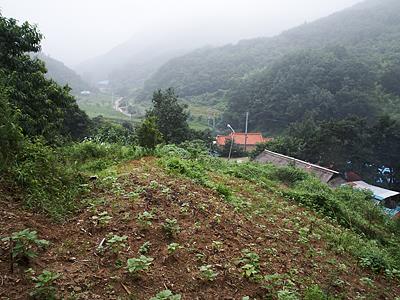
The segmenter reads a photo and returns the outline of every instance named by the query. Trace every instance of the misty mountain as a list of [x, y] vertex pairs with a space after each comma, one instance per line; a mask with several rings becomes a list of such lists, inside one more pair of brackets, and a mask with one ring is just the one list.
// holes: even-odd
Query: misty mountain
[[270, 66], [275, 62], [286, 55], [301, 50], [312, 49], [316, 50], [331, 46], [340, 45], [347, 48], [358, 57], [368, 57], [373, 59], [377, 64], [384, 63], [384, 59], [398, 56], [400, 45], [400, 2], [396, 0], [370, 0], [316, 21], [284, 32], [276, 37], [245, 40], [220, 47], [200, 49], [173, 59], [162, 66], [146, 83], [140, 97], [148, 100], [154, 90], [160, 88], [174, 87], [180, 96], [187, 98], [204, 95], [209, 98], [224, 95], [226, 91], [233, 90], [246, 78]]
[[[118, 78], [124, 77], [119, 74], [126, 72], [129, 73], [131, 72], [130, 68], [134, 69], [137, 67], [141, 69], [137, 73], [144, 73], [143, 76], [147, 76], [149, 71], [156, 69], [175, 55], [170, 48], [166, 49], [165, 43], [162, 41], [155, 41], [157, 40], [147, 41], [143, 36], [135, 36], [134, 38], [114, 48], [104, 55], [89, 60], [82, 63], [75, 68], [81, 76], [90, 82], [94, 83], [101, 80], [112, 80], [111, 73], [117, 74]], [[177, 52], [178, 56], [182, 52]], [[165, 57], [164, 59], [160, 59], [160, 57]]]
[[151, 60], [145, 59], [132, 58], [128, 60], [126, 64], [116, 69], [109, 69], [113, 70], [105, 77], [109, 79], [112, 86], [119, 95], [128, 95], [133, 89], [143, 88], [144, 82], [164, 64], [172, 58], [176, 56], [182, 55], [186, 51], [172, 50], [152, 58]]
[[72, 88], [72, 92], [76, 94], [84, 90], [92, 90], [93, 88], [87, 83], [77, 74], [73, 70], [69, 68], [61, 62], [43, 53], [41, 53], [35, 56], [44, 61], [47, 69], [46, 78], [52, 79], [60, 85], [65, 86], [63, 85], [67, 85]]
[[227, 37], [221, 37], [219, 33], [206, 33], [199, 29], [195, 29], [192, 31], [175, 31], [168, 29], [158, 28], [158, 30], [148, 31], [148, 32], [136, 35], [126, 42], [114, 48], [104, 55], [89, 60], [82, 63], [75, 68], [78, 73], [87, 81], [93, 83], [98, 81], [107, 79], [114, 88], [121, 94], [125, 94], [132, 90], [142, 87], [145, 81], [164, 64], [173, 58], [178, 57], [199, 47], [203, 47], [207, 43], [211, 43], [215, 45], [221, 45], [227, 41]]

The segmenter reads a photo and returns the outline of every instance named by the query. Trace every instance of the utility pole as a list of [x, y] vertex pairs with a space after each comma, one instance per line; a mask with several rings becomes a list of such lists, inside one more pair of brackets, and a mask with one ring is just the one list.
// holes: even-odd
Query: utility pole
[[228, 159], [228, 162], [231, 158], [232, 150], [234, 143], [234, 139], [235, 131], [230, 124], [227, 124], [227, 126], [232, 132], [232, 136], [230, 148]]
[[245, 141], [244, 150], [246, 153], [247, 149], [247, 139], [248, 135], [247, 137], [248, 133], [248, 122], [249, 112], [246, 112], [246, 117], [245, 132]]

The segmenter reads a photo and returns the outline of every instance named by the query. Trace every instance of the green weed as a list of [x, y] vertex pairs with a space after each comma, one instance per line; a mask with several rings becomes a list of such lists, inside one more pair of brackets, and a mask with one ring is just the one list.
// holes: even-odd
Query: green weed
[[153, 258], [142, 255], [138, 258], [131, 258], [127, 260], [127, 264], [126, 268], [129, 273], [135, 277], [141, 272], [148, 270], [151, 264], [154, 259]]
[[37, 256], [37, 250], [41, 248], [49, 246], [49, 241], [43, 239], [39, 239], [36, 231], [32, 231], [28, 229], [24, 229], [24, 230], [14, 233], [9, 237], [4, 238], [1, 240], [10, 242], [12, 257], [13, 261], [17, 262], [21, 262], [27, 264], [29, 260]]
[[199, 267], [200, 274], [202, 278], [208, 281], [214, 281], [215, 279], [218, 275], [218, 273], [214, 271], [212, 265], [203, 265]]
[[165, 290], [160, 292], [154, 297], [150, 298], [150, 300], [179, 300], [181, 299], [181, 295], [179, 294], [174, 294], [169, 290]]
[[56, 291], [55, 282], [60, 276], [60, 274], [46, 270], [43, 270], [43, 272], [37, 276], [35, 276], [35, 272], [31, 269], [27, 271], [32, 275], [31, 280], [35, 283], [34, 288], [30, 295], [33, 299], [54, 300], [56, 299]]
[[163, 222], [162, 227], [167, 237], [171, 238], [178, 234], [180, 231], [180, 227], [176, 219], [166, 219], [164, 223]]

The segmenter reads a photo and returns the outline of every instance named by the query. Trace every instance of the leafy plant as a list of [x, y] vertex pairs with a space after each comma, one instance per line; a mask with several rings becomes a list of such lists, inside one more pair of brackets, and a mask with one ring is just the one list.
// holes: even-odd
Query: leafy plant
[[298, 294], [297, 292], [290, 289], [284, 288], [283, 289], [277, 292], [277, 296], [278, 300], [298, 300], [300, 299]]
[[304, 294], [303, 299], [306, 300], [333, 300], [334, 298], [329, 296], [317, 285], [312, 285], [311, 287], [307, 288], [307, 289]]
[[168, 254], [171, 255], [175, 254], [176, 250], [177, 252], [178, 250], [183, 248], [180, 244], [176, 243], [172, 243], [167, 246], [167, 248]]
[[154, 215], [152, 212], [144, 211], [143, 213], [139, 213], [137, 217], [138, 224], [143, 228], [149, 228], [152, 224], [152, 220], [154, 219]]
[[365, 277], [364, 277], [360, 279], [361, 282], [366, 285], [372, 287], [374, 287], [374, 282], [371, 278]]
[[173, 294], [172, 291], [168, 290], [165, 290], [160, 292], [154, 297], [150, 298], [150, 300], [179, 300], [181, 299], [181, 295], [179, 294]]
[[137, 276], [139, 272], [148, 270], [151, 264], [154, 259], [153, 258], [142, 255], [138, 258], [131, 258], [127, 260], [127, 267], [128, 272], [134, 276]]
[[138, 251], [139, 253], [143, 255], [148, 253], [150, 249], [151, 245], [152, 244], [148, 241], [147, 241], [141, 245]]
[[66, 163], [66, 157], [62, 155], [60, 150], [46, 145], [45, 141], [37, 139], [35, 142], [25, 141], [23, 150], [16, 156], [16, 163], [11, 171], [13, 175], [13, 179], [22, 190], [24, 194], [23, 201], [26, 207], [38, 212], [44, 213], [58, 222], [79, 208], [79, 202], [75, 200], [77, 196], [82, 193], [82, 188], [81, 184], [84, 182], [82, 176], [76, 172], [73, 166]]
[[212, 248], [216, 251], [221, 251], [223, 247], [223, 242], [219, 241], [213, 241], [212, 244]]
[[56, 279], [60, 277], [60, 274], [46, 270], [43, 270], [43, 272], [37, 276], [35, 278], [35, 272], [31, 269], [30, 269], [33, 276], [31, 278], [35, 283], [34, 289], [33, 290], [30, 294], [30, 296], [34, 298], [32, 299], [45, 300], [52, 300], [56, 299], [56, 292], [55, 283]]
[[389, 278], [391, 279], [396, 278], [399, 280], [400, 280], [400, 270], [394, 269], [386, 269], [385, 271], [385, 275]]
[[164, 223], [162, 225], [164, 231], [169, 238], [171, 238], [175, 236], [176, 234], [180, 232], [180, 227], [176, 219], [166, 219]]
[[371, 252], [360, 258], [360, 265], [363, 267], [369, 268], [373, 271], [377, 273], [378, 273], [387, 269], [388, 269], [388, 265], [383, 257], [381, 257], [375, 253]]
[[100, 227], [104, 227], [109, 224], [109, 223], [112, 218], [108, 213], [107, 211], [103, 211], [103, 212], [96, 214], [98, 215], [92, 216], [92, 219], [96, 225], [99, 225]]
[[120, 253], [126, 246], [126, 244], [128, 237], [126, 236], [121, 236], [110, 234], [109, 233], [108, 239], [107, 237], [106, 244], [107, 248], [111, 249], [112, 252], [116, 254]]
[[260, 268], [259, 259], [260, 261], [259, 255], [247, 249], [243, 249], [245, 250], [242, 250], [242, 257], [239, 259], [238, 263], [242, 265], [240, 268], [242, 272], [242, 276], [246, 277], [247, 278], [251, 278], [255, 279], [259, 273], [260, 272]]
[[29, 262], [29, 259], [37, 257], [36, 249], [45, 247], [49, 245], [49, 241], [43, 239], [39, 239], [36, 231], [32, 231], [29, 229], [25, 229], [18, 232], [13, 233], [10, 237], [3, 238], [2, 241], [9, 241], [11, 244], [11, 248], [10, 248], [12, 256], [13, 261], [27, 263]]
[[218, 273], [213, 270], [212, 265], [202, 265], [204, 266], [200, 266], [199, 271], [200, 269], [200, 273], [203, 279], [210, 281], [214, 281], [218, 274]]

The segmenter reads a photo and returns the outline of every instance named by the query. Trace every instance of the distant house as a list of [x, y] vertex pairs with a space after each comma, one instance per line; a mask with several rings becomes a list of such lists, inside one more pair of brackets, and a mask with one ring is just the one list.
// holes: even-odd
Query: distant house
[[255, 162], [264, 163], [270, 163], [276, 166], [294, 166], [304, 170], [306, 172], [314, 174], [319, 180], [332, 186], [338, 186], [346, 182], [342, 177], [339, 172], [332, 170], [313, 164], [291, 157], [287, 156], [267, 150], [265, 150], [255, 158]]
[[262, 143], [268, 142], [272, 140], [272, 138], [264, 138], [261, 133], [230, 133], [232, 134], [226, 136], [220, 135], [219, 134], [216, 138], [216, 143], [218, 147], [222, 147], [228, 142], [230, 143], [233, 138], [234, 143], [240, 147], [242, 149], [248, 151], [253, 151], [256, 147], [257, 144]]
[[400, 217], [400, 193], [395, 191], [388, 190], [383, 188], [371, 185], [363, 181], [356, 181], [352, 182], [349, 182], [345, 184], [357, 189], [370, 191], [373, 195], [374, 200], [377, 205], [381, 205], [386, 213], [392, 218], [396, 218]]

